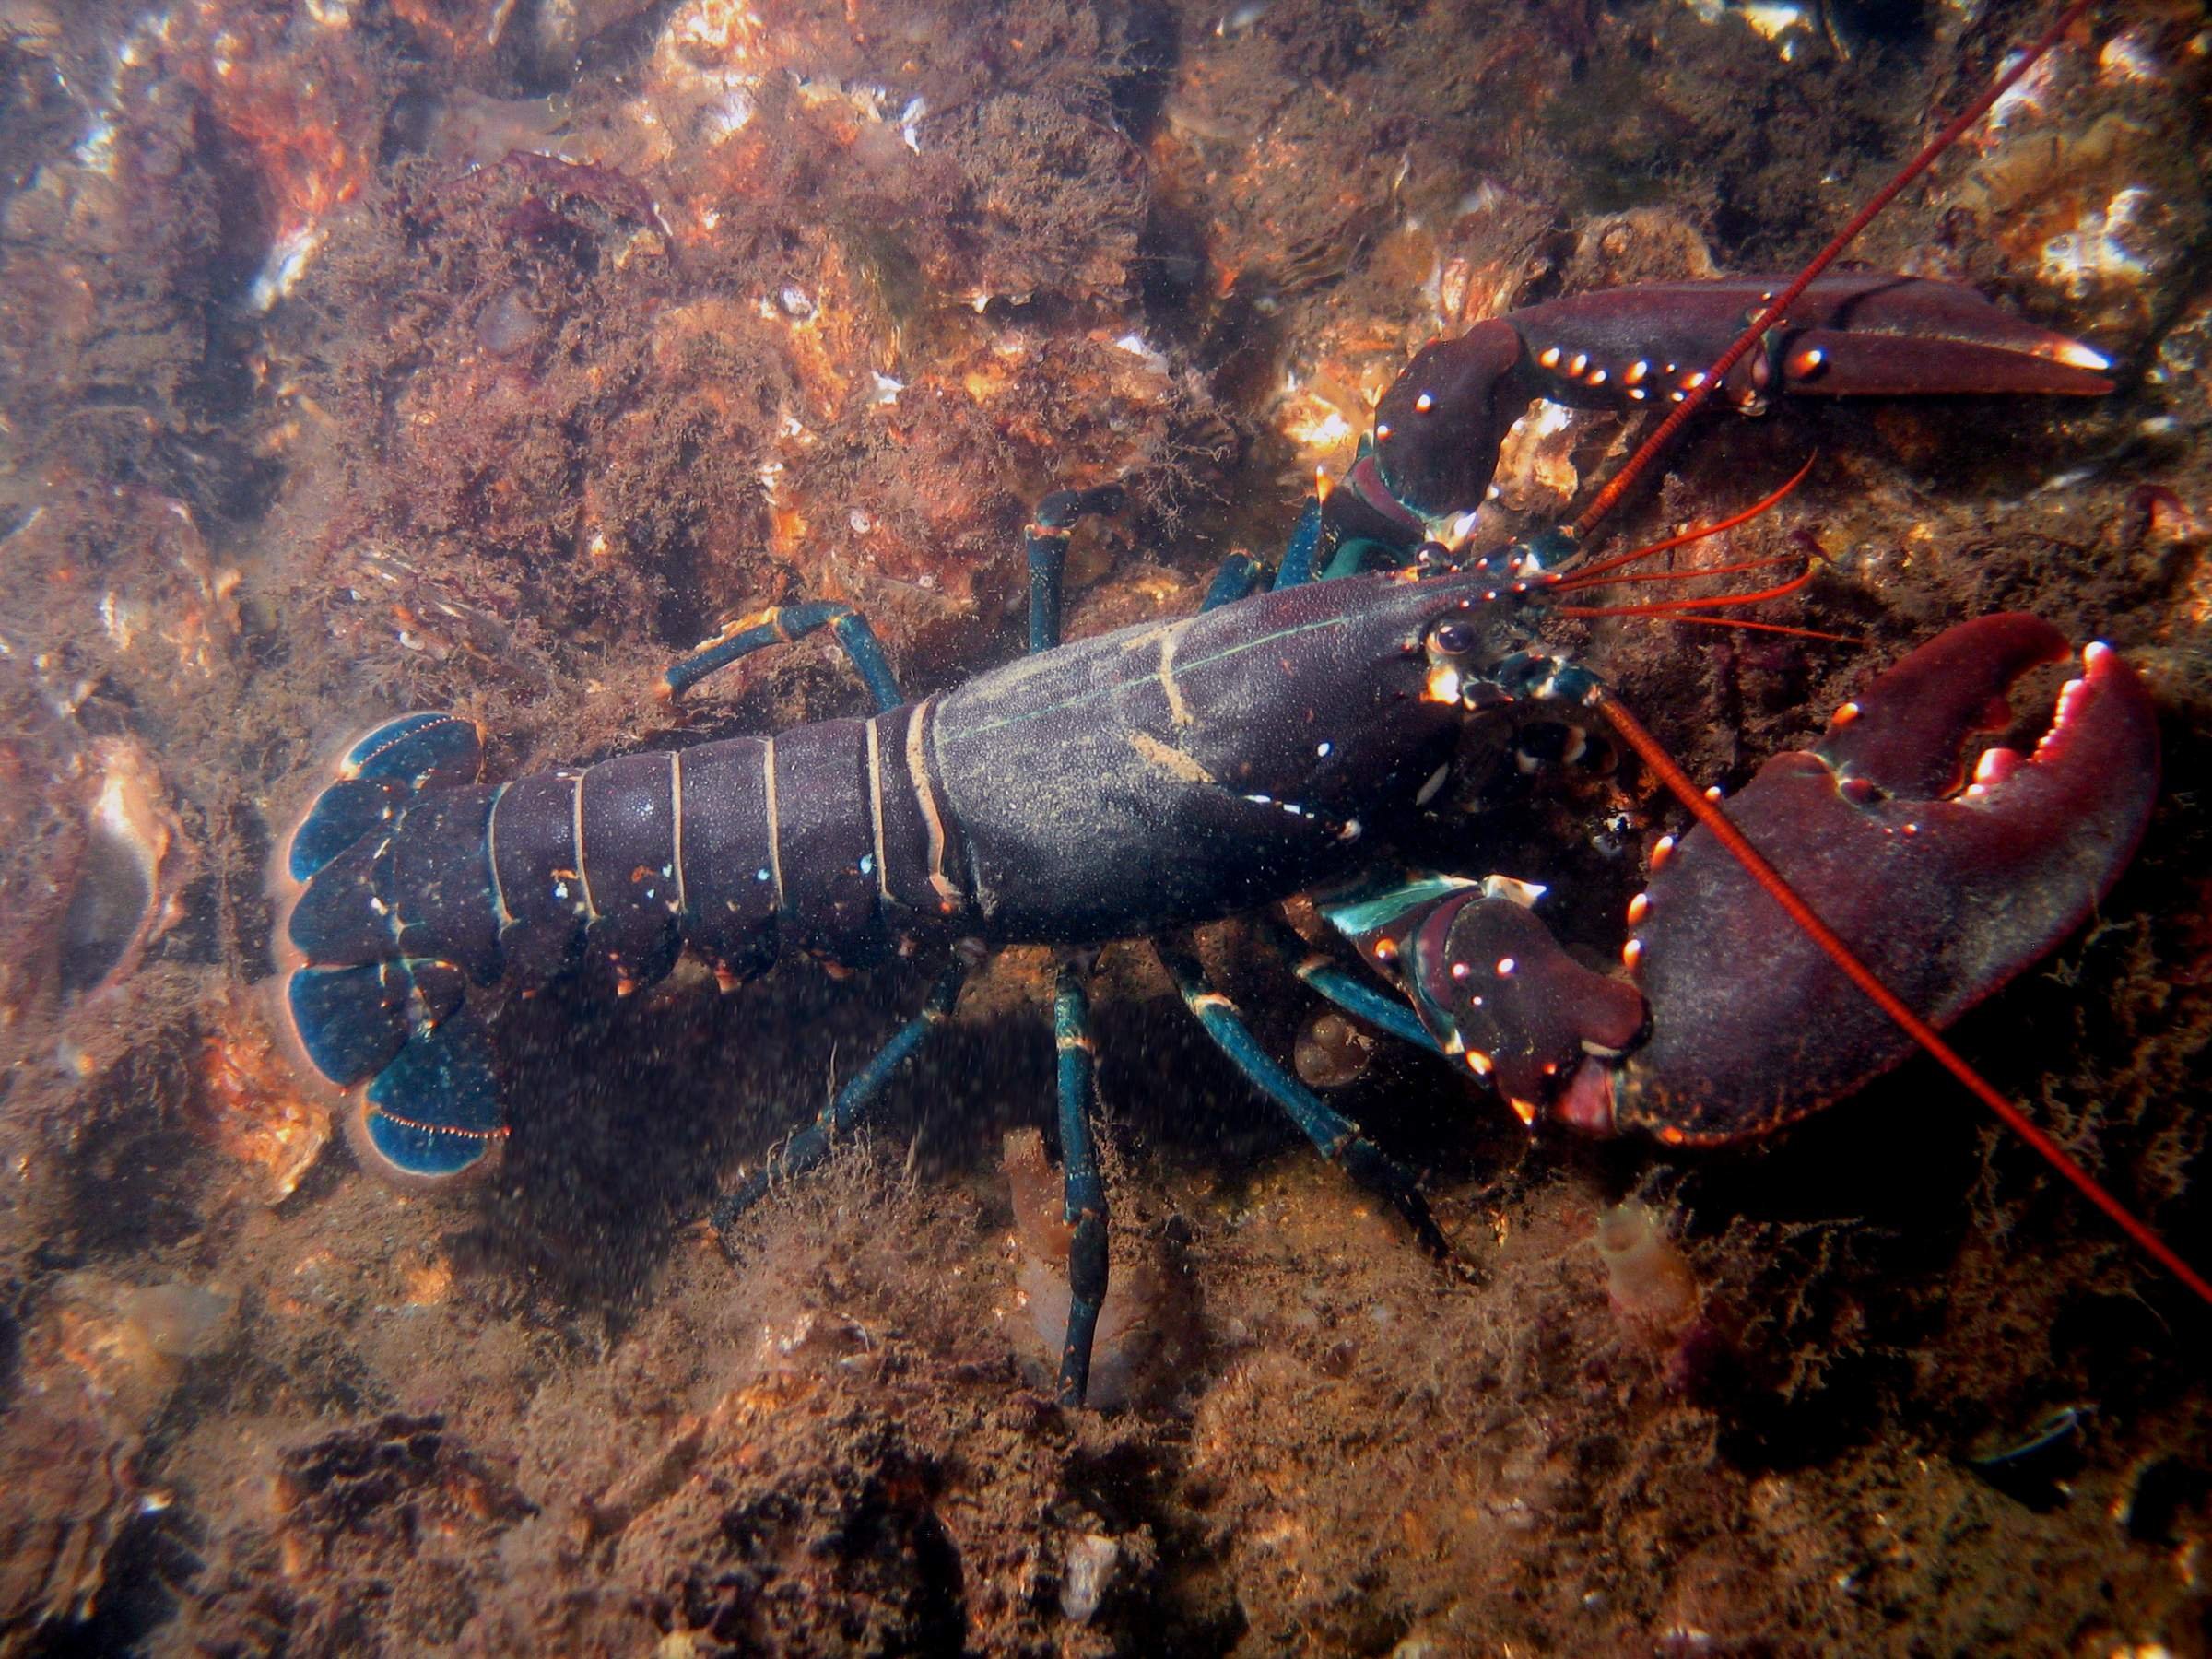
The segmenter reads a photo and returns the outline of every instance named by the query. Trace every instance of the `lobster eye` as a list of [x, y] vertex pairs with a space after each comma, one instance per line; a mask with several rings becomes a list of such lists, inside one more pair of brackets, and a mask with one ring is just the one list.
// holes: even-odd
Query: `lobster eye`
[[1456, 657], [1470, 653], [1476, 647], [1476, 631], [1470, 624], [1457, 620], [1446, 620], [1435, 626], [1430, 637], [1435, 650], [1442, 655]]

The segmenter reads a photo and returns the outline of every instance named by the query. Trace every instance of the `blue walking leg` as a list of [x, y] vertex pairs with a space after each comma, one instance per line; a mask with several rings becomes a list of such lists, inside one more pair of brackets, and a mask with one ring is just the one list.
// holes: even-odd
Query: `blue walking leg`
[[1392, 1204], [1410, 1224], [1425, 1246], [1441, 1257], [1450, 1257], [1451, 1249], [1420, 1194], [1414, 1173], [1366, 1138], [1356, 1124], [1324, 1102], [1286, 1070], [1257, 1041], [1232, 1004], [1207, 982], [1196, 959], [1182, 950], [1161, 946], [1159, 952], [1186, 1004], [1209, 1036], [1241, 1072], [1290, 1118], [1325, 1157], [1341, 1166], [1354, 1179]]
[[1108, 1204], [1097, 1160], [1090, 1122], [1095, 1061], [1084, 971], [1072, 964], [1062, 964], [1057, 974], [1053, 1009], [1059, 1127], [1063, 1159], [1065, 1221], [1072, 1230], [1068, 1259], [1069, 1311], [1059, 1375], [1060, 1402], [1079, 1408], [1086, 1398], [1095, 1332], [1109, 1282]]
[[1072, 531], [1085, 517], [1118, 514], [1125, 501], [1125, 492], [1118, 483], [1083, 490], [1057, 490], [1039, 501], [1025, 535], [1030, 586], [1029, 651], [1033, 653], [1052, 649], [1061, 643], [1061, 618], [1065, 558]]
[[1408, 1045], [1431, 1053], [1439, 1052], [1435, 1041], [1406, 1002], [1351, 972], [1325, 954], [1312, 950], [1293, 931], [1276, 923], [1265, 930], [1266, 940], [1291, 962], [1300, 982], [1339, 1008]]
[[1322, 538], [1324, 525], [1322, 501], [1316, 497], [1309, 499], [1294, 527], [1273, 584], [1278, 590], [1300, 585], [1314, 579], [1313, 561]]
[[1218, 569], [1201, 605], [1201, 613], [1246, 598], [1261, 586], [1264, 569], [1249, 553], [1235, 551], [1229, 555]]
[[943, 973], [929, 993], [920, 1012], [900, 1027], [866, 1065], [842, 1087], [814, 1122], [775, 1148], [739, 1187], [717, 1201], [711, 1213], [711, 1224], [727, 1247], [729, 1228], [774, 1185], [797, 1176], [822, 1161], [836, 1140], [851, 1133], [901, 1066], [919, 1050], [929, 1035], [953, 1013], [969, 964], [958, 960]]
[[1405, 1042], [1434, 1053], [1436, 1043], [1411, 1009], [1396, 998], [1363, 982], [1324, 956], [1313, 954], [1297, 962], [1295, 971], [1302, 982], [1342, 1010]]
[[864, 617], [849, 606], [832, 602], [812, 602], [770, 609], [730, 625], [720, 636], [677, 662], [664, 675], [664, 694], [673, 701], [711, 674], [767, 645], [794, 641], [828, 626], [847, 655], [880, 712], [900, 705], [904, 699], [880, 644]]

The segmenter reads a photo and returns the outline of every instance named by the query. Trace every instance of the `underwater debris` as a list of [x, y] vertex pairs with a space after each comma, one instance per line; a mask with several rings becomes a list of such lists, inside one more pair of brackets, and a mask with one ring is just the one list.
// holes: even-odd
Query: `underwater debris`
[[2084, 1465], [2086, 1428], [2094, 1407], [2082, 1405], [2060, 1407], [2049, 1413], [2023, 1433], [1989, 1439], [1965, 1456], [1966, 1465], [1988, 1484], [2034, 1509], [2049, 1509], [2063, 1501], [2069, 1493], [2065, 1483]]
[[59, 988], [65, 998], [91, 994], [118, 983], [136, 968], [147, 948], [182, 919], [182, 878], [190, 865], [182, 844], [182, 830], [151, 755], [131, 739], [110, 738], [95, 743], [89, 760], [97, 789], [86, 816], [85, 839], [61, 927], [57, 970]]
[[1632, 1199], [1603, 1213], [1598, 1219], [1594, 1241], [1606, 1272], [1608, 1294], [1614, 1310], [1624, 1322], [1646, 1335], [1664, 1338], [1677, 1335], [1697, 1316], [1701, 1300], [1700, 1286], [1690, 1264], [1648, 1206]]
[[[1056, 1376], [1071, 1304], [1065, 1268], [1074, 1230], [1065, 1221], [1060, 1173], [1048, 1161], [1038, 1129], [1019, 1129], [1006, 1135], [1003, 1165], [1016, 1218], [1009, 1241], [1017, 1258], [1015, 1307], [1002, 1313], [1007, 1334], [1024, 1362], [1041, 1382]], [[1117, 1250], [1096, 1330], [1087, 1402], [1099, 1409], [1115, 1409], [1130, 1404], [1166, 1345], [1171, 1305], [1164, 1276], [1156, 1261]], [[1117, 1245], [1133, 1236], [1129, 1217], [1118, 1216], [1112, 1236]]]
[[1339, 1088], [1354, 1083], [1366, 1074], [1382, 1043], [1374, 1034], [1333, 1010], [1315, 1014], [1300, 1031], [1293, 1051], [1294, 1066], [1300, 1078], [1312, 1088]]

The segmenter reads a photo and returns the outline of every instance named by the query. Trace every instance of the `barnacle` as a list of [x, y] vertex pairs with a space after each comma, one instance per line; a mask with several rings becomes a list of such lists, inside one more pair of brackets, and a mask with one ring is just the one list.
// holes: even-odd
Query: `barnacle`
[[2147, 335], [2210, 223], [2203, 181], [2189, 147], [2174, 139], [2188, 119], [2186, 92], [2136, 69], [2145, 53], [2139, 38], [2115, 56], [2108, 52], [2102, 76], [2123, 88], [2124, 105], [2087, 118], [2066, 112], [2079, 98], [2049, 103], [2035, 94], [1999, 108], [1977, 145], [1983, 155], [1956, 187], [1957, 196], [2015, 267], [2033, 275], [2052, 292], [2065, 296], [2074, 327], [2125, 347]]
[[169, 1505], [169, 1493], [147, 1488], [139, 1469], [145, 1430], [185, 1374], [185, 1366], [216, 1351], [229, 1336], [238, 1297], [218, 1286], [176, 1281], [131, 1286], [92, 1270], [78, 1270], [52, 1283], [42, 1313], [24, 1330], [7, 1435], [0, 1438], [0, 1490], [7, 1495], [0, 1534], [0, 1626], [14, 1634], [89, 1618], [100, 1606], [119, 1547], [133, 1523]]

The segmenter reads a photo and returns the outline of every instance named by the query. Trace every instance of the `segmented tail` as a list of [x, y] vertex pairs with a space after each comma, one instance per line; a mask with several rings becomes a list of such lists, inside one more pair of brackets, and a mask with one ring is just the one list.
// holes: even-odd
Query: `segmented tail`
[[488, 981], [498, 968], [495, 897], [487, 832], [495, 791], [477, 784], [482, 742], [474, 724], [443, 712], [417, 712], [387, 722], [356, 742], [339, 764], [337, 778], [319, 793], [282, 849], [276, 884], [284, 906], [276, 937], [288, 967], [280, 994], [281, 1022], [315, 1072], [352, 1096], [347, 1133], [363, 1161], [403, 1184], [440, 1183], [490, 1166], [507, 1132], [486, 1028], [464, 999], [469, 980]]

